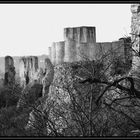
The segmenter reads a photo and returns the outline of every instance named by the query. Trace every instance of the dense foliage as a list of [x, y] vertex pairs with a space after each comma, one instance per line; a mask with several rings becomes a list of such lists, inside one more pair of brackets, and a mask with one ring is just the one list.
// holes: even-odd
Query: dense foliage
[[129, 69], [125, 62], [118, 58], [111, 61], [111, 65], [109, 67], [105, 67], [102, 61], [90, 61], [70, 63], [64, 63], [55, 67], [54, 72], [54, 78], [49, 90], [49, 95], [42, 97], [41, 90], [42, 92], [42, 85], [38, 84], [29, 85], [23, 90], [18, 83], [12, 86], [8, 86], [0, 85], [0, 136], [99, 136], [140, 136], [140, 83], [140, 76], [139, 67], [135, 70]]

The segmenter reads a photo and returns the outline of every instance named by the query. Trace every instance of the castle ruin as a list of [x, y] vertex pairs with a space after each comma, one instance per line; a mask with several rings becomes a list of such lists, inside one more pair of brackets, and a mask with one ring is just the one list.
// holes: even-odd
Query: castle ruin
[[133, 56], [132, 64], [133, 68], [134, 69], [135, 69], [140, 66], [140, 4], [132, 4], [131, 7], [132, 18], [131, 19], [131, 31], [132, 37], [131, 35], [132, 40]]
[[35, 78], [35, 74], [36, 76], [35, 72], [36, 74], [38, 70], [38, 57], [36, 56], [30, 56], [28, 57], [22, 57], [20, 60], [20, 65], [19, 74], [20, 78], [22, 87], [23, 86], [27, 85], [28, 83], [33, 81]]
[[53, 64], [54, 65], [60, 64], [64, 62], [72, 62], [81, 61], [90, 60], [90, 61], [99, 59], [104, 55], [111, 52], [112, 55], [108, 57], [110, 58], [108, 59], [112, 59], [114, 56], [121, 57], [124, 62], [127, 62], [128, 60], [127, 54], [128, 56], [129, 54], [129, 63], [130, 63], [132, 58], [131, 51], [131, 45], [127, 43], [125, 38], [122, 38], [117, 41], [109, 42], [96, 42], [96, 29], [95, 27], [81, 26], [83, 27], [64, 28], [64, 41], [58, 42], [53, 42], [51, 47], [49, 47], [49, 57], [51, 61]]
[[10, 56], [6, 56], [5, 59], [5, 75], [4, 82], [5, 80], [5, 85], [13, 85], [15, 82], [15, 74], [16, 74], [14, 65], [14, 61], [12, 57]]

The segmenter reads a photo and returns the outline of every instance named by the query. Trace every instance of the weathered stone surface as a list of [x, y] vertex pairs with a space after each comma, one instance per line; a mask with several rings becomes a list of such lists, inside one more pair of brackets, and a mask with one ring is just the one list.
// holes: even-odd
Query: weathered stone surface
[[96, 43], [96, 58], [100, 59], [101, 57], [106, 56], [110, 56], [108, 55], [112, 56], [110, 55], [114, 56], [115, 55], [119, 57], [119, 56], [124, 57], [125, 55], [125, 48], [123, 40], [117, 40], [119, 41], [108, 42], [104, 42]]
[[[132, 48], [136, 51], [134, 52], [133, 50], [133, 60], [132, 64], [134, 65], [132, 65], [133, 69], [138, 69], [136, 68], [140, 66], [140, 61], [139, 52], [140, 48], [139, 50], [140, 44], [140, 35], [139, 37], [140, 31], [140, 4], [132, 4], [131, 7], [132, 16], [131, 21], [131, 29], [132, 37], [131, 35], [132, 41]], [[137, 52], [139, 53], [136, 53]]]
[[[117, 41], [110, 42], [106, 42], [96, 43], [96, 60], [99, 60], [102, 61], [108, 68], [110, 72], [111, 68], [110, 70], [111, 66], [114, 70], [112, 70], [116, 73], [118, 70], [114, 67], [117, 67], [119, 69], [124, 69], [125, 72], [129, 71], [131, 67], [132, 63], [132, 51], [131, 38], [129, 37], [127, 38], [121, 38]], [[107, 66], [111, 65], [110, 66], [110, 67]], [[118, 66], [116, 65], [119, 64]]]
[[49, 87], [53, 80], [54, 74], [54, 67], [51, 62], [50, 59], [46, 58], [45, 61], [45, 75], [42, 81], [43, 86], [43, 90], [42, 93], [43, 91], [43, 96], [47, 96], [49, 91]]
[[42, 84], [42, 80], [45, 75], [44, 70], [43, 72], [43, 68], [39, 68], [37, 73], [36, 74], [36, 79], [39, 84]]
[[64, 29], [65, 48], [65, 54], [64, 61], [67, 62], [71, 62], [82, 61], [93, 60], [95, 59], [95, 48], [96, 38], [96, 34], [95, 27], [86, 27], [82, 26], [84, 27], [67, 28]]
[[122, 44], [124, 48], [124, 55], [123, 53], [124, 57], [125, 63], [127, 63], [129, 68], [130, 67], [132, 66], [132, 58], [133, 60], [132, 52], [133, 52], [132, 48], [131, 37], [126, 37], [128, 38], [122, 38], [118, 39], [123, 41], [123, 44]]
[[51, 61], [53, 65], [55, 65], [56, 59], [56, 49], [55, 42], [53, 42], [51, 48]]
[[55, 42], [56, 48], [56, 58], [55, 62], [56, 60], [56, 65], [59, 64], [63, 63], [64, 61], [64, 55], [65, 47], [64, 49], [65, 45], [65, 42], [63, 41], [59, 41], [61, 42]]
[[13, 85], [15, 82], [15, 73], [16, 75], [14, 64], [13, 58], [10, 56], [6, 56], [5, 59], [5, 85]]
[[[131, 42], [129, 42], [130, 44], [126, 46], [127, 42], [128, 41], [124, 41], [124, 39], [116, 41], [110, 42], [106, 42], [96, 43], [96, 32], [95, 27], [91, 27], [81, 26], [83, 27], [64, 28], [64, 44], [63, 41], [59, 42], [55, 42], [53, 43], [51, 48], [49, 48], [49, 54], [51, 53], [50, 57], [53, 64], [53, 65], [60, 64], [64, 61], [65, 62], [70, 62], [85, 61], [90, 60], [90, 61], [94, 60], [99, 59], [105, 54], [107, 53], [108, 56], [106, 57], [105, 61], [107, 61], [110, 59], [112, 59], [110, 53], [112, 53], [118, 57], [123, 57], [123, 61], [127, 61], [126, 56], [127, 58], [127, 54], [130, 54], [130, 50], [131, 46], [130, 47]], [[131, 57], [132, 60], [132, 56], [128, 59], [130, 60]]]
[[79, 43], [87, 43], [91, 42], [89, 43], [94, 42], [92, 43], [96, 42], [96, 33], [95, 29], [96, 31], [95, 27], [82, 26], [80, 27], [66, 28], [64, 30], [64, 40], [69, 39], [71, 39], [77, 41]]
[[35, 56], [31, 56], [27, 57], [22, 57], [20, 60], [20, 68], [19, 73], [21, 80], [21, 85], [25, 85], [24, 86], [28, 84], [28, 83], [33, 81], [35, 80], [35, 76], [37, 72], [38, 68], [38, 58]]
[[70, 39], [66, 39], [68, 40], [65, 40], [65, 51], [64, 62], [73, 62], [77, 61], [77, 55], [76, 48], [76, 44], [75, 40]]
[[48, 47], [49, 54], [49, 58], [52, 62], [51, 54], [52, 52], [51, 47]]

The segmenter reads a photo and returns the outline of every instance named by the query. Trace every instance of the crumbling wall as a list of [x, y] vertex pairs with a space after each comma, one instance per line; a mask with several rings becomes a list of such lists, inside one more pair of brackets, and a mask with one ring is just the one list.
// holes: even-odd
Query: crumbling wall
[[21, 87], [22, 86], [26, 85], [25, 72], [26, 67], [22, 58], [18, 61], [20, 61], [19, 64], [19, 72], [20, 82]]
[[49, 55], [49, 59], [51, 60], [52, 59], [51, 56], [51, 51], [52, 53], [51, 47], [48, 47]]
[[20, 60], [20, 68], [19, 73], [21, 81], [22, 86], [23, 85], [27, 85], [28, 83], [33, 81], [36, 77], [35, 77], [38, 70], [38, 57], [34, 56], [31, 56], [27, 57], [22, 57]]
[[56, 64], [60, 64], [64, 62], [64, 52], [65, 42], [63, 41], [59, 41], [61, 42], [55, 42], [56, 50], [56, 58], [55, 62]]
[[124, 57], [125, 63], [129, 64], [127, 65], [131, 67], [132, 65], [132, 60], [133, 58], [132, 51], [133, 53], [132, 48], [131, 37], [126, 37], [128, 38], [120, 38], [119, 41], [120, 39], [123, 43], [124, 49]]
[[54, 69], [53, 65], [50, 60], [51, 59], [46, 58], [45, 61], [45, 74], [43, 78], [42, 77], [43, 91], [42, 89], [43, 96], [47, 96], [49, 91], [49, 88], [53, 80], [54, 74]]
[[137, 54], [133, 52], [133, 60], [132, 65], [133, 69], [135, 69], [140, 66], [140, 56], [139, 58], [140, 50], [140, 4], [132, 4], [131, 7], [132, 18], [131, 19], [131, 31], [132, 35], [131, 38], [133, 43], [132, 46], [133, 49], [138, 52]]
[[53, 65], [55, 65], [56, 59], [56, 49], [55, 42], [53, 42], [51, 48], [51, 61]]
[[65, 28], [64, 31], [65, 48], [65, 54], [64, 61], [66, 62], [70, 62], [81, 61], [89, 59], [90, 60], [94, 60], [95, 58], [95, 50], [96, 38], [96, 34], [95, 27], [86, 27], [82, 26], [82, 27], [69, 28]]
[[16, 74], [14, 65], [14, 61], [12, 57], [10, 56], [6, 56], [5, 59], [5, 85], [13, 85], [15, 82], [15, 74]]

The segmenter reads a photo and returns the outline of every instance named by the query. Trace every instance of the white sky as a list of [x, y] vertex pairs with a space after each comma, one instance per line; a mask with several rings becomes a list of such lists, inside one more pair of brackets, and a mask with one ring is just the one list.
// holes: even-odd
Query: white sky
[[125, 35], [130, 35], [131, 29], [130, 30], [131, 22], [131, 17], [130, 4], [0, 4], [0, 57], [7, 55], [16, 56], [31, 55], [35, 55], [48, 54], [48, 46], [51, 46], [52, 42], [55, 42], [64, 40], [63, 33], [63, 29], [67, 27], [90, 26], [96, 26], [96, 42], [105, 42], [117, 40]]

